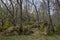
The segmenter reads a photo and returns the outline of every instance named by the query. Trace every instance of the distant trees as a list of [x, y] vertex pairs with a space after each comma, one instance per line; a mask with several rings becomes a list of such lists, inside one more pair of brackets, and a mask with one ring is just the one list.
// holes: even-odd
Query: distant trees
[[[7, 10], [7, 14], [8, 12], [10, 13], [6, 15], [10, 18], [11, 18], [12, 24], [15, 25], [16, 25], [15, 22], [14, 18], [14, 7], [12, 1], [13, 0], [8, 0], [10, 1], [10, 5], [12, 5], [12, 7], [13, 8], [9, 9], [8, 5], [6, 5], [6, 2], [5, 4], [3, 0], [0, 1], [3, 3]], [[13, 9], [12, 11], [11, 9], [12, 9]], [[8, 2], [8, 1], [7, 0], [7, 2]], [[9, 16], [9, 14], [10, 14], [10, 15]]]
[[[52, 16], [55, 15], [55, 13], [58, 15], [56, 20], [58, 20], [58, 22], [60, 22], [60, 12], [59, 12], [60, 11], [60, 3], [59, 3], [60, 1], [59, 0], [55, 0], [55, 1], [54, 0], [52, 1], [52, 0], [42, 0], [40, 1], [40, 0], [6, 0], [4, 1], [4, 0], [1, 0], [2, 4], [1, 5], [2, 5], [2, 7], [0, 6], [0, 10], [1, 8], [4, 10], [1, 10], [1, 11], [5, 12], [3, 14], [4, 14], [4, 17], [3, 18], [1, 18], [1, 20], [2, 22], [1, 23], [2, 23], [2, 26], [4, 26], [6, 20], [7, 21], [8, 18], [10, 20], [12, 25], [11, 26], [19, 26], [19, 30], [21, 34], [23, 32], [23, 27], [25, 27], [26, 26], [29, 25], [29, 26], [33, 24], [33, 26], [36, 26], [37, 28], [40, 28], [41, 24], [44, 25], [44, 28], [46, 24], [47, 26], [49, 27], [50, 31], [54, 32], [55, 30], [54, 29], [53, 21], [54, 19], [52, 19]], [[53, 9], [55, 10], [52, 11], [51, 9], [51, 6], [52, 6]], [[30, 23], [30, 22], [33, 22], [33, 23]], [[53, 7], [52, 5], [54, 5]], [[54, 11], [56, 12], [54, 13]], [[38, 3], [38, 2], [40, 2]], [[51, 5], [51, 4], [53, 4]], [[52, 12], [52, 14], [51, 13]], [[33, 19], [33, 21], [32, 20]], [[44, 21], [42, 22], [42, 21]], [[38, 1], [38, 2], [37, 2]], [[2, 14], [2, 13], [1, 13]], [[54, 13], [54, 14], [53, 13]], [[55, 18], [55, 17], [54, 17]], [[29, 25], [30, 24], [30, 25]], [[49, 26], [48, 26], [49, 25]]]
[[5, 14], [1, 11], [3, 11], [1, 7], [1, 4], [0, 6], [0, 26], [2, 26], [3, 28], [4, 22], [4, 15], [2, 14]]
[[60, 12], [60, 5], [59, 7], [60, 3], [59, 4], [60, 0], [53, 0], [53, 2], [50, 2], [54, 5], [52, 6], [53, 8], [52, 7], [53, 11], [52, 19], [54, 24], [60, 23], [60, 20], [59, 22], [60, 19], [60, 15], [59, 17], [60, 14], [59, 10]]
[[29, 11], [28, 13], [29, 7], [28, 9], [29, 5], [27, 0], [26, 1], [26, 10], [27, 22], [31, 21], [30, 20], [29, 15]]
[[36, 19], [37, 27], [40, 27], [39, 22], [39, 14], [37, 8], [37, 7], [34, 2], [34, 0], [32, 0], [32, 5], [33, 3], [36, 13]]
[[60, 11], [59, 13], [60, 9], [60, 8], [59, 4], [60, 6], [59, 0], [55, 0], [55, 8], [57, 15], [57, 20], [59, 24], [60, 20]]

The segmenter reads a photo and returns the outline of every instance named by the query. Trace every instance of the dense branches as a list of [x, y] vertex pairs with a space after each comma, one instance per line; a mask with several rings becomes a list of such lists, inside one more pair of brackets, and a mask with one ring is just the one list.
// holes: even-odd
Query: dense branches
[[[59, 0], [1, 0], [1, 4], [0, 4], [1, 5], [0, 7], [1, 7], [1, 9], [0, 10], [1, 10], [1, 12], [0, 12], [2, 14], [2, 12], [5, 12], [3, 13], [4, 15], [1, 15], [4, 16], [4, 18], [1, 17], [0, 18], [2, 18], [1, 21], [2, 21], [2, 26], [4, 26], [5, 27], [5, 25], [9, 24], [9, 27], [11, 27], [14, 26], [15, 27], [17, 26], [19, 27], [19, 34], [22, 33], [24, 29], [25, 30], [25, 29], [22, 28], [26, 28], [26, 30], [30, 30], [31, 28], [36, 27], [36, 28], [39, 28], [39, 31], [41, 29], [41, 26], [42, 26], [43, 30], [46, 30], [47, 31], [49, 28], [50, 30], [49, 31], [54, 32], [55, 30], [54, 30], [54, 26], [53, 23], [56, 23], [54, 21], [55, 21], [58, 19], [57, 23], [59, 22], [60, 23], [60, 12], [59, 12], [60, 11], [60, 1]], [[54, 15], [58, 14], [59, 15], [54, 17]], [[56, 20], [54, 20], [55, 19], [55, 17], [57, 17], [57, 19]], [[1, 9], [3, 9], [2, 11]], [[7, 24], [6, 22], [8, 22]], [[10, 24], [12, 24], [11, 26]], [[46, 28], [48, 28], [47, 30]], [[53, 18], [54, 17], [54, 19]], [[32, 27], [32, 26], [34, 26]], [[28, 28], [27, 28], [28, 27]], [[7, 29], [7, 28], [6, 28]], [[30, 28], [30, 29], [29, 28]], [[44, 31], [43, 32], [44, 32]]]

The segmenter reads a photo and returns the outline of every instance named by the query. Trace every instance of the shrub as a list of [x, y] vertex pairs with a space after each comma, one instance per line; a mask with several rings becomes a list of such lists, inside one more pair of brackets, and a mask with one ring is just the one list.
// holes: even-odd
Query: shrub
[[17, 26], [12, 28], [14, 29], [13, 30], [18, 32], [19, 31], [19, 27]]
[[56, 24], [56, 31], [59, 35], [60, 33], [60, 23], [58, 24]]
[[10, 18], [6, 18], [6, 22], [4, 23], [3, 27], [0, 28], [1, 31], [5, 31], [7, 29], [12, 26], [12, 22]]
[[22, 24], [26, 26], [27, 25], [32, 25], [36, 22], [30, 22], [32, 21], [28, 22], [24, 21], [26, 22], [22, 22], [24, 23]]

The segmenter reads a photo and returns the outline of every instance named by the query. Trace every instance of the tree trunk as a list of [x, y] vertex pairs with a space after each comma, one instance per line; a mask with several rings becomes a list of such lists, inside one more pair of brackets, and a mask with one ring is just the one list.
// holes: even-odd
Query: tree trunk
[[24, 32], [23, 31], [22, 19], [22, 0], [20, 0], [20, 26], [19, 24], [20, 28], [20, 33]]
[[54, 32], [55, 31], [54, 28], [51, 17], [50, 12], [50, 7], [49, 3], [50, 4], [49, 0], [47, 0], [48, 4], [48, 10], [49, 20], [49, 27], [50, 31]]

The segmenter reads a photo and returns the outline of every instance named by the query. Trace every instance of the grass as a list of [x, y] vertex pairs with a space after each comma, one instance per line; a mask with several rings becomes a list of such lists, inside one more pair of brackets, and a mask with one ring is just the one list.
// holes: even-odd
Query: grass
[[60, 40], [60, 35], [56, 35], [56, 34], [49, 36], [39, 35], [38, 31], [37, 33], [36, 31], [34, 34], [30, 35], [24, 35], [16, 36], [4, 37], [0, 37], [0, 40]]
[[35, 36], [30, 36], [22, 35], [20, 36], [19, 36], [7, 37], [0, 38], [0, 40], [60, 40], [60, 36], [55, 35], [51, 36], [41, 36], [39, 37]]

